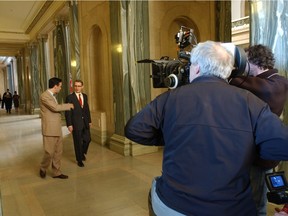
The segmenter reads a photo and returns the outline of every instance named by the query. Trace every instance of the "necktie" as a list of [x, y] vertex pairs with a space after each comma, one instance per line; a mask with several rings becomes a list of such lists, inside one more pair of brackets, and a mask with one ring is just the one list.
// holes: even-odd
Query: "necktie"
[[77, 95], [80, 97], [78, 98], [80, 106], [82, 107], [82, 101], [81, 94]]

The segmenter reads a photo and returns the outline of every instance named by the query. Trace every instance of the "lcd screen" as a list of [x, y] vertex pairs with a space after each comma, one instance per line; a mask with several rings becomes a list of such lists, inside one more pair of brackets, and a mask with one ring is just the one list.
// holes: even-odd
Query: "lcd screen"
[[272, 187], [276, 188], [283, 187], [285, 185], [284, 182], [284, 181], [281, 175], [278, 175], [274, 176], [270, 176], [270, 179]]

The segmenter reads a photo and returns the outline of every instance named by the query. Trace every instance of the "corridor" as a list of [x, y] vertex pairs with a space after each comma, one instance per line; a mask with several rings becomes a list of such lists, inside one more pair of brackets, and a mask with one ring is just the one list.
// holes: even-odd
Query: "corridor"
[[40, 119], [38, 115], [26, 115], [16, 114], [13, 109], [11, 114], [6, 114], [6, 110], [0, 109], [0, 175], [1, 197], [2, 215], [7, 216], [104, 216], [148, 216], [147, 196], [153, 176], [160, 175], [162, 152], [133, 157], [125, 157], [95, 143], [91, 142], [84, 168], [78, 167], [75, 160], [72, 138], [67, 132], [66, 127], [63, 125], [64, 137], [64, 151], [62, 161], [62, 171], [70, 177], [66, 180], [58, 179], [53, 179], [48, 170], [46, 179], [39, 178], [39, 164], [42, 158], [42, 140]]

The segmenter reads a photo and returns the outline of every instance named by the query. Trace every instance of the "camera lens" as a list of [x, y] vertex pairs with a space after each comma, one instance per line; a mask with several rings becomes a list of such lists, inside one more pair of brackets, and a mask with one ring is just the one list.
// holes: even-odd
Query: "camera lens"
[[178, 77], [174, 74], [170, 74], [169, 76], [164, 79], [165, 87], [166, 85], [169, 89], [173, 89], [177, 87], [178, 85]]

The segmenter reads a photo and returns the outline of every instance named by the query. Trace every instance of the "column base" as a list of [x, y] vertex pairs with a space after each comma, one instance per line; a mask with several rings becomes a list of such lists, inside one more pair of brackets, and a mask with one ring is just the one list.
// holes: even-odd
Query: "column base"
[[109, 144], [109, 149], [120, 154], [125, 156], [129, 156], [130, 154], [130, 143], [131, 141], [125, 137], [115, 134], [114, 134], [110, 137]]
[[134, 142], [131, 142], [130, 147], [130, 155], [133, 156], [141, 155], [146, 154], [157, 152], [159, 150], [158, 146], [147, 146], [138, 144]]
[[133, 142], [127, 138], [120, 135], [114, 134], [113, 134], [110, 139], [109, 142], [109, 146], [110, 150], [111, 150], [125, 156], [133, 156], [146, 154], [156, 152], [160, 149], [156, 146], [146, 146], [138, 144], [134, 142]]

